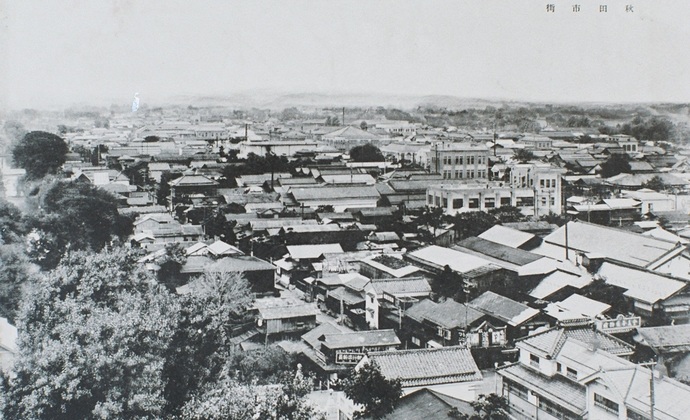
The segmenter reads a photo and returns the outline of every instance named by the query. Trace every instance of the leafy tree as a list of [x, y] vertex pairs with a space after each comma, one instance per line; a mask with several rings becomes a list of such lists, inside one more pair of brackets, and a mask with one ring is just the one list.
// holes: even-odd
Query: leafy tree
[[451, 298], [459, 302], [464, 302], [466, 297], [463, 287], [463, 281], [461, 276], [451, 270], [449, 266], [445, 265], [442, 272], [437, 275], [431, 280], [430, 284], [433, 291], [437, 296], [439, 296]]
[[16, 376], [0, 384], [6, 397], [2, 411], [5, 418], [35, 418], [66, 419], [93, 418], [161, 418], [165, 402], [163, 398], [164, 380], [163, 374], [164, 356], [174, 334], [174, 319], [168, 314], [177, 312], [176, 303], [165, 289], [159, 287], [151, 275], [138, 266], [134, 255], [124, 249], [96, 254], [72, 253], [54, 270], [35, 282], [20, 311], [18, 327], [22, 333], [14, 369]]
[[629, 158], [624, 154], [613, 154], [605, 162], [601, 164], [601, 169], [600, 174], [602, 178], [608, 178], [617, 175], [621, 173], [631, 173], [631, 168], [629, 162], [628, 163]]
[[643, 183], [642, 186], [644, 188], [650, 189], [658, 192], [668, 190], [669, 186], [663, 182], [662, 178], [657, 175], [655, 175], [646, 182]]
[[381, 162], [385, 160], [383, 154], [379, 148], [370, 143], [362, 145], [353, 147], [349, 153], [351, 159], [355, 162]]
[[161, 173], [161, 181], [157, 184], [156, 195], [156, 202], [160, 205], [166, 206], [170, 204], [168, 200], [169, 200], [171, 192], [171, 188], [169, 182], [173, 180], [182, 176], [182, 173], [166, 172]]
[[338, 118], [334, 116], [328, 116], [325, 124], [327, 126], [340, 126], [340, 122]]
[[564, 225], [567, 221], [567, 217], [550, 212], [550, 213], [546, 215], [542, 215], [539, 219], [541, 221], [545, 221], [551, 224], [554, 224], [560, 227]]
[[9, 202], [4, 200], [0, 200], [0, 243], [14, 243], [22, 241], [24, 237], [28, 232], [28, 228], [26, 219], [20, 210], [16, 206]]
[[29, 283], [32, 277], [37, 272], [37, 267], [31, 263], [22, 246], [18, 244], [13, 244], [9, 245], [0, 245], [0, 316], [7, 318], [12, 324], [15, 321], [25, 286]]
[[513, 154], [513, 159], [521, 163], [526, 163], [535, 159], [535, 157], [534, 153], [527, 149], [522, 148], [524, 149], [516, 149]]
[[26, 170], [28, 179], [38, 179], [43, 177], [48, 174], [55, 174], [66, 161], [66, 155], [69, 150], [67, 145], [62, 138], [54, 134], [40, 131], [33, 131], [24, 136], [22, 140], [16, 143], [12, 151], [15, 164]]
[[122, 232], [117, 224], [120, 220], [115, 197], [108, 192], [90, 184], [74, 182], [55, 181], [43, 186], [39, 194], [38, 208], [29, 224], [34, 228], [35, 241], [41, 245], [32, 249], [32, 256], [43, 268], [52, 268], [59, 260], [59, 256], [68, 248], [72, 250], [100, 250], [111, 241], [115, 232], [120, 233], [124, 239], [130, 232]]
[[493, 216], [501, 223], [507, 223], [518, 222], [526, 220], [526, 216], [521, 212], [519, 208], [512, 206], [502, 206], [500, 207], [491, 209], [487, 212], [492, 216]]
[[296, 373], [285, 375], [277, 385], [249, 385], [236, 381], [232, 376], [227, 374], [219, 381], [210, 385], [199, 395], [191, 399], [182, 409], [182, 417], [186, 418], [216, 420], [233, 419], [260, 419], [285, 420], [326, 419], [322, 413], [317, 413], [304, 397], [313, 389], [313, 381], [308, 377], [304, 376], [299, 368]]
[[247, 308], [253, 300], [246, 278], [235, 273], [217, 272], [206, 272], [203, 276], [189, 283], [189, 292], [180, 297], [181, 310], [177, 316], [177, 327], [173, 342], [178, 344], [171, 348], [167, 356], [164, 370], [166, 379], [165, 394], [167, 402], [166, 412], [172, 415], [178, 415], [187, 400], [210, 383], [216, 382], [222, 373], [225, 362], [231, 358], [234, 347], [229, 339], [241, 332], [252, 320], [248, 317]]
[[393, 411], [402, 393], [401, 383], [399, 379], [387, 379], [381, 372], [379, 367], [376, 363], [372, 362], [363, 364], [351, 377], [345, 380], [344, 385], [345, 394], [354, 402], [363, 406], [363, 410], [357, 412], [356, 415], [359, 418], [371, 417], [376, 419], [381, 418]]
[[468, 416], [468, 415], [461, 413], [454, 407], [449, 411], [448, 416], [452, 418], [464, 420], [508, 420], [511, 418], [509, 414], [509, 405], [507, 399], [494, 393], [486, 395], [482, 393], [477, 400], [470, 403], [476, 413]]
[[453, 216], [451, 220], [454, 224], [458, 241], [472, 236], [477, 236], [486, 230], [497, 224], [498, 220], [494, 216], [482, 211], [473, 212], [459, 213]]
[[360, 129], [364, 130], [365, 132], [368, 128], [368, 125], [366, 121], [363, 120], [360, 124]]
[[165, 245], [165, 254], [158, 260], [156, 262], [160, 268], [157, 272], [158, 281], [173, 290], [178, 287], [184, 285], [184, 278], [180, 273], [182, 266], [186, 263], [187, 259], [186, 249], [179, 243], [171, 243]]

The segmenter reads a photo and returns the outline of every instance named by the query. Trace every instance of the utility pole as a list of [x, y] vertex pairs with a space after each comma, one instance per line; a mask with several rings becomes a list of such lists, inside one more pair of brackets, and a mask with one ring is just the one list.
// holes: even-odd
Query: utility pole
[[345, 124], [345, 107], [343, 107], [342, 110], [342, 125], [344, 128]]

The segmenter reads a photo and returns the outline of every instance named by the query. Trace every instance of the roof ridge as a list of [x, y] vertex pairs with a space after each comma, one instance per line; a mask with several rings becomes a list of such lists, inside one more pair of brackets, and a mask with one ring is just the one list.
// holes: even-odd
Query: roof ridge
[[466, 346], [456, 345], [454, 346], [446, 346], [438, 348], [426, 348], [414, 349], [392, 350], [387, 350], [376, 352], [370, 352], [369, 355], [376, 356], [392, 354], [400, 354], [419, 353], [438, 352], [462, 349], [469, 350]]

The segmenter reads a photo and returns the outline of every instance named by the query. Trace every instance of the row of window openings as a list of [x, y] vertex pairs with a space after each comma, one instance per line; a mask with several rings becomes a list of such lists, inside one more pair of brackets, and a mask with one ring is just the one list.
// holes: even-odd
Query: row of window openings
[[448, 170], [443, 170], [442, 177], [443, 175], [443, 179], [464, 179], [462, 178], [474, 179], [476, 174], [476, 178], [486, 178], [487, 174], [487, 170], [469, 171], [465, 172], [460, 170], [456, 171]]
[[[434, 204], [438, 207], [446, 208], [448, 205], [448, 198], [436, 196], [434, 197], [430, 195], [428, 199], [429, 204]], [[484, 208], [496, 208], [496, 199], [493, 197], [488, 197], [484, 199]], [[458, 199], [452, 199], [452, 209], [464, 208], [464, 199]], [[470, 198], [468, 201], [468, 208], [479, 208], [480, 203], [479, 198]], [[500, 206], [507, 206], [511, 205], [511, 197], [500, 197]]]
[[[457, 156], [453, 160], [453, 156], [445, 156], [441, 159], [444, 165], [451, 165], [454, 161], [456, 165], [461, 165], [465, 164], [471, 165], [475, 164], [475, 156], [469, 156], [465, 160], [463, 156]], [[487, 159], [483, 157], [476, 157], [476, 164], [485, 164]]]

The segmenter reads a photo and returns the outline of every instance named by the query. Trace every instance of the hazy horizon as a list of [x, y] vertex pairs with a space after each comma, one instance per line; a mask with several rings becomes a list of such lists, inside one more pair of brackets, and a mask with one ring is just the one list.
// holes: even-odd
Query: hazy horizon
[[571, 12], [572, 5], [555, 2], [557, 13], [546, 13], [546, 3], [500, 0], [485, 2], [471, 0], [415, 1], [251, 1], [243, 2], [207, 1], [89, 2], [85, 0], [2, 2], [0, 44], [5, 54], [0, 63], [0, 108], [41, 108], [85, 104], [129, 104], [137, 91], [143, 104], [161, 104], [182, 96], [296, 95], [326, 95], [400, 97], [448, 96], [463, 99], [549, 103], [690, 103], [690, 56], [683, 54], [690, 32], [686, 21], [690, 11], [690, 2], [676, 0], [630, 1], [635, 11], [626, 14], [623, 2], [609, 2], [607, 13], [598, 13], [600, 1], [582, 0], [580, 13]]

